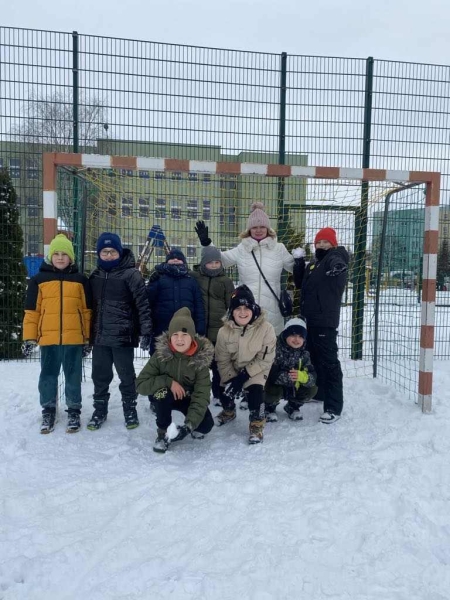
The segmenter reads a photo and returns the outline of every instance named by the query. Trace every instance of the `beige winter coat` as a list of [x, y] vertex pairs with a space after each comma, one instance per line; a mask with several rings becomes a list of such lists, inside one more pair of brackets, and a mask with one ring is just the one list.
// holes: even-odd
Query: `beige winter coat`
[[276, 337], [274, 328], [267, 320], [265, 310], [261, 315], [250, 325], [243, 327], [236, 325], [233, 320], [224, 320], [224, 326], [219, 330], [215, 350], [215, 355], [221, 379], [222, 386], [239, 373], [245, 367], [251, 378], [245, 383], [244, 388], [256, 384], [265, 385], [270, 370], [275, 357]]

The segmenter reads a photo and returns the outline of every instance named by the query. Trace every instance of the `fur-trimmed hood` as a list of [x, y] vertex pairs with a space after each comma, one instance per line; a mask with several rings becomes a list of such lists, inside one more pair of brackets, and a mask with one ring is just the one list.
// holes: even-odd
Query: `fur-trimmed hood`
[[264, 246], [271, 250], [275, 248], [277, 244], [277, 237], [268, 236], [259, 242], [251, 237], [246, 237], [242, 239], [241, 243], [243, 248], [249, 253], [250, 253], [254, 250], [259, 246], [264, 247]]
[[[197, 352], [193, 356], [186, 357], [188, 366], [198, 370], [205, 367], [209, 367], [214, 356], [214, 348], [211, 342], [206, 337], [202, 336], [196, 335], [195, 340], [198, 344], [199, 347]], [[168, 332], [165, 332], [156, 338], [155, 351], [158, 357], [161, 361], [166, 362], [173, 360], [176, 356], [170, 347], [170, 341]]]

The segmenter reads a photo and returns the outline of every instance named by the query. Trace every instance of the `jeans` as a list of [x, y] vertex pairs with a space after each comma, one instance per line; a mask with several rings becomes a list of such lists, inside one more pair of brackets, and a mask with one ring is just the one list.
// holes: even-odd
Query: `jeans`
[[82, 404], [81, 391], [82, 369], [82, 345], [52, 345], [48, 346], [41, 346], [40, 351], [41, 369], [38, 386], [40, 397], [40, 404], [43, 409], [56, 408], [58, 385], [58, 377], [62, 366], [65, 379], [65, 399], [68, 408], [80, 410]]

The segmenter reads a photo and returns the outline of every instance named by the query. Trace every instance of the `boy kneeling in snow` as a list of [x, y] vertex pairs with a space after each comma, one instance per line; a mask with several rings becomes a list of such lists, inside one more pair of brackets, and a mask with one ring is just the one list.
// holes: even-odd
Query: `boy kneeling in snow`
[[[181, 308], [174, 315], [169, 324], [169, 330], [158, 337], [154, 353], [136, 380], [136, 389], [139, 394], [154, 396], [156, 411], [157, 437], [153, 447], [154, 452], [165, 453], [171, 442], [183, 440], [189, 433], [195, 438], [200, 439], [210, 432], [214, 424], [212, 416], [208, 408], [210, 397], [211, 385], [209, 369], [214, 353], [213, 345], [206, 338], [196, 335], [194, 322], [188, 308]], [[177, 436], [170, 440], [166, 432], [172, 421], [172, 410], [178, 410], [186, 416], [184, 425], [179, 427]]]
[[276, 408], [282, 396], [288, 403], [283, 407], [290, 419], [296, 421], [302, 420], [301, 407], [305, 402], [311, 400], [317, 392], [316, 379], [316, 373], [310, 359], [309, 352], [305, 350], [305, 343], [307, 334], [305, 321], [301, 318], [292, 318], [286, 324], [277, 341], [276, 354], [265, 388], [266, 421], [273, 422], [278, 420]]

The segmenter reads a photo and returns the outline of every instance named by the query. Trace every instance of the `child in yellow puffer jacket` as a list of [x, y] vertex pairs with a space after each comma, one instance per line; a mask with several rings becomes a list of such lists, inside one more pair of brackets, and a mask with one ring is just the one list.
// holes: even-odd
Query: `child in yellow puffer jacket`
[[62, 365], [65, 377], [65, 397], [68, 409], [67, 433], [72, 433], [80, 429], [82, 362], [83, 347], [89, 343], [92, 308], [90, 288], [87, 277], [77, 271], [73, 246], [66, 236], [59, 234], [52, 240], [46, 260], [42, 263], [38, 274], [31, 278], [28, 286], [23, 326], [24, 354], [29, 355], [37, 343], [41, 348], [41, 369], [38, 386], [42, 411], [41, 433], [50, 433], [54, 429], [56, 410], [58, 378]]

